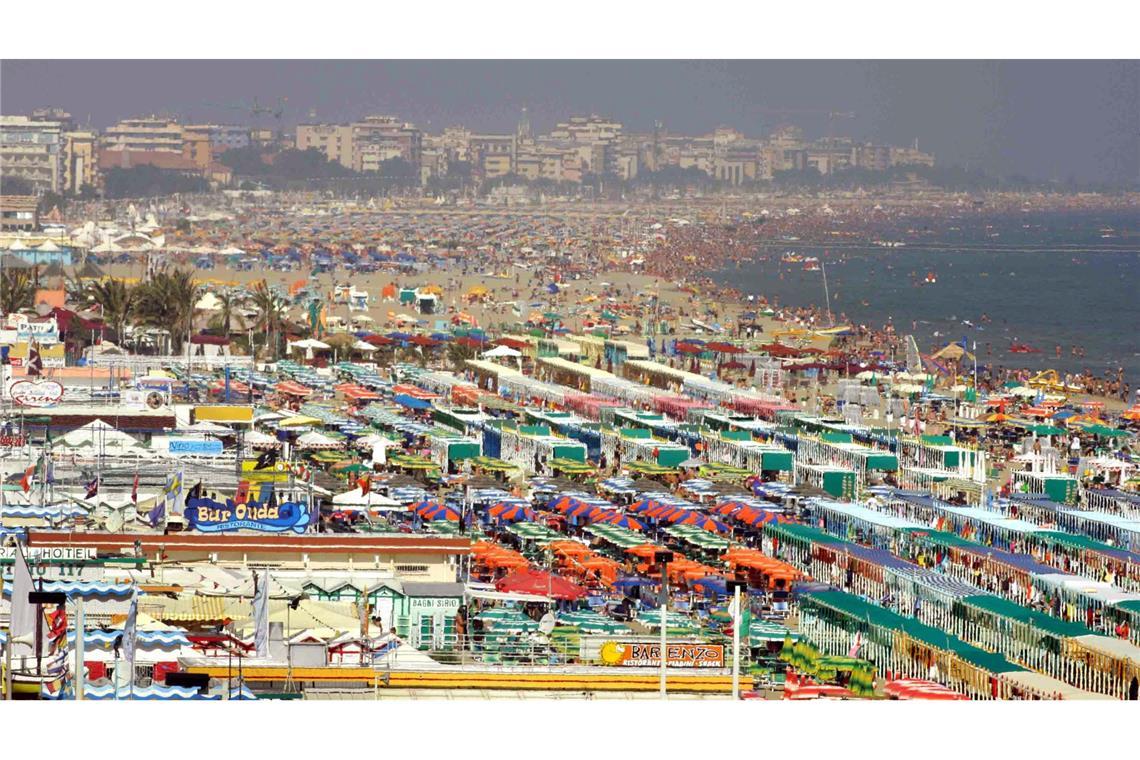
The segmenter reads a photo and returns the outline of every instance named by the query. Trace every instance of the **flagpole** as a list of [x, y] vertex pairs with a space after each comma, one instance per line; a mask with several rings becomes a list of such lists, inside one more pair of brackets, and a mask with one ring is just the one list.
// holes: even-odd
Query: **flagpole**
[[84, 701], [85, 678], [84, 665], [85, 643], [85, 613], [82, 595], [76, 595], [76, 617], [75, 628], [76, 634], [75, 657], [75, 683], [74, 687], [75, 699], [79, 701]]

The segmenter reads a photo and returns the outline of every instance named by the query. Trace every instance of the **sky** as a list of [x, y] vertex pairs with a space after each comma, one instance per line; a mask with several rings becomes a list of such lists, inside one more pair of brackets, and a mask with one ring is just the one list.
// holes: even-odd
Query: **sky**
[[[344, 121], [370, 114], [393, 114], [432, 133], [459, 123], [482, 132], [513, 131], [525, 105], [535, 132], [544, 132], [569, 115], [595, 113], [622, 121], [628, 131], [649, 131], [657, 120], [673, 133], [702, 134], [722, 124], [759, 137], [781, 123], [799, 123], [810, 136], [849, 135], [861, 140], [919, 147], [935, 154], [939, 164], [985, 170], [993, 174], [1091, 182], [1133, 182], [1140, 174], [1140, 61], [1119, 61], [283, 61], [164, 60], [154, 61], [4, 61], [0, 62], [0, 113], [17, 115], [42, 106], [61, 106], [80, 121], [102, 128], [128, 116], [164, 113], [195, 121], [251, 122], [248, 112], [231, 106], [285, 102], [282, 126], [309, 121]], [[829, 111], [855, 114], [829, 120]], [[262, 116], [264, 127], [276, 121]]]

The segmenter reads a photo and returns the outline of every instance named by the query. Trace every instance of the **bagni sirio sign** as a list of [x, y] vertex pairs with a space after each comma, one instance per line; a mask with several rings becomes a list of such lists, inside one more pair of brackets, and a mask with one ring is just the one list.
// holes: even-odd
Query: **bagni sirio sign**
[[244, 529], [273, 533], [287, 532], [304, 533], [310, 522], [310, 514], [305, 504], [290, 502], [276, 504], [236, 503], [230, 498], [223, 503], [206, 498], [188, 498], [184, 515], [190, 529], [208, 533], [232, 531]]

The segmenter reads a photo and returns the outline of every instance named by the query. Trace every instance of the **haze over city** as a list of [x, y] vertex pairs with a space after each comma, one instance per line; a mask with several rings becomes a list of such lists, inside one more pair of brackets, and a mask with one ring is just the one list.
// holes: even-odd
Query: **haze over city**
[[[232, 106], [257, 103], [274, 108], [286, 98], [279, 122], [262, 116], [262, 125], [289, 127], [306, 122], [345, 122], [375, 113], [392, 114], [434, 134], [453, 124], [485, 132], [513, 132], [525, 107], [535, 131], [545, 131], [573, 114], [596, 113], [624, 123], [629, 130], [650, 131], [657, 120], [673, 133], [702, 134], [726, 124], [748, 135], [767, 134], [780, 124], [793, 123], [815, 138], [833, 133], [895, 145], [913, 144], [937, 156], [939, 165], [981, 169], [993, 174], [1117, 184], [1133, 183], [1140, 172], [1136, 125], [1140, 122], [1140, 66], [1134, 61], [463, 61], [203, 61], [4, 61], [0, 111], [10, 115], [52, 105], [69, 111], [77, 121], [101, 129], [123, 118], [154, 113], [175, 115], [186, 121], [249, 123], [250, 115]], [[828, 117], [833, 111], [854, 116]]]

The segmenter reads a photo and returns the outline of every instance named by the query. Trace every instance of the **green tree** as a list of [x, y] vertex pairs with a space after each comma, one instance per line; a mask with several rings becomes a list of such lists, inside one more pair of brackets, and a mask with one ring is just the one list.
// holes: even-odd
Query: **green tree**
[[139, 294], [139, 287], [128, 285], [124, 280], [117, 278], [106, 278], [91, 285], [90, 291], [94, 298], [95, 303], [101, 306], [104, 323], [111, 327], [117, 341], [122, 341], [127, 322], [132, 318]]
[[0, 313], [11, 313], [27, 308], [32, 308], [34, 304], [35, 286], [33, 278], [28, 269], [20, 269], [6, 268], [0, 278]]
[[218, 296], [219, 312], [210, 321], [210, 327], [219, 330], [224, 337], [229, 337], [232, 331], [232, 325], [234, 314], [247, 302], [247, 297], [241, 293], [229, 291], [224, 291]]
[[286, 307], [286, 301], [271, 289], [263, 279], [254, 285], [249, 301], [252, 307], [257, 313], [255, 320], [255, 331], [265, 336], [264, 345], [274, 361], [278, 358], [285, 330], [284, 312]]
[[454, 370], [458, 372], [462, 372], [466, 368], [465, 361], [476, 358], [476, 351], [474, 347], [453, 341], [448, 344], [446, 351], [448, 361]]
[[166, 329], [170, 332], [172, 351], [176, 354], [180, 353], [192, 325], [195, 304], [199, 293], [199, 286], [194, 282], [192, 270], [176, 269], [172, 271], [161, 271], [140, 287], [141, 292], [138, 299], [137, 312], [140, 323], [147, 326]]

